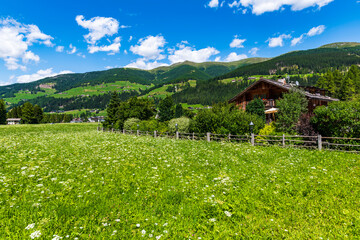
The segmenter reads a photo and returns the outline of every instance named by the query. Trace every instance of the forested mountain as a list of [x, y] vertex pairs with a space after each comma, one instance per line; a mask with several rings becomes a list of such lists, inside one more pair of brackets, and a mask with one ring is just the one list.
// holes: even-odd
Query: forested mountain
[[148, 71], [138, 69], [126, 68], [117, 68], [104, 71], [100, 71], [77, 74], [68, 74], [51, 77], [30, 83], [20, 84], [15, 84], [8, 86], [0, 86], [0, 98], [11, 98], [18, 92], [22, 90], [35, 91], [39, 91], [40, 90], [39, 86], [43, 84], [52, 84], [57, 93], [61, 92], [82, 86], [92, 86], [119, 81], [126, 81], [146, 85], [156, 84], [155, 85], [178, 81], [195, 80], [207, 80], [223, 74], [242, 66], [263, 61], [268, 59], [262, 58], [251, 58], [249, 59], [227, 63], [218, 62], [208, 63], [203, 63], [199, 64], [190, 62], [185, 62], [167, 67], [163, 67]]
[[324, 73], [331, 68], [338, 69], [342, 67], [349, 67], [352, 65], [360, 65], [360, 44], [356, 45], [355, 43], [336, 43], [334, 44], [326, 45], [320, 48], [303, 51], [294, 51], [263, 62], [237, 68], [233, 71], [216, 78], [217, 79], [223, 79], [244, 76], [280, 74], [297, 74], [320, 73]]

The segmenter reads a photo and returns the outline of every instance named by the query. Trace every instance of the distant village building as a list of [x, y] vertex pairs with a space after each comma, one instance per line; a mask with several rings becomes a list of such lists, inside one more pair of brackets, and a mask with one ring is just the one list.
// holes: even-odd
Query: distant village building
[[98, 116], [96, 117], [90, 117], [88, 118], [88, 122], [93, 123], [102, 122], [106, 121], [105, 120], [104, 116]]
[[[266, 111], [271, 109], [270, 113], [273, 113], [277, 111], [276, 106], [276, 100], [282, 97], [282, 94], [290, 91], [293, 86], [289, 84], [287, 84], [285, 79], [281, 79], [277, 81], [261, 78], [243, 91], [230, 100], [229, 103], [236, 103], [239, 107], [241, 109], [245, 110], [248, 103], [254, 99], [259, 98], [263, 100], [265, 107]], [[305, 95], [309, 102], [308, 107], [308, 111], [311, 112], [318, 106], [326, 105], [330, 102], [340, 100], [326, 96], [325, 97], [326, 92], [324, 89], [320, 89], [315, 87], [306, 87], [302, 89]]]
[[21, 123], [21, 118], [8, 118], [7, 120], [7, 124], [10, 125], [16, 125]]
[[69, 122], [72, 123], [82, 123], [84, 122], [80, 119], [82, 118], [75, 118], [71, 121]]

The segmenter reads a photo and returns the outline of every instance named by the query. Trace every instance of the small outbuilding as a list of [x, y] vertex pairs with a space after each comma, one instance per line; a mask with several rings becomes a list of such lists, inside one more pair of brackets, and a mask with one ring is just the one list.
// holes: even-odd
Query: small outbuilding
[[7, 121], [7, 125], [16, 125], [21, 123], [21, 118], [8, 118]]

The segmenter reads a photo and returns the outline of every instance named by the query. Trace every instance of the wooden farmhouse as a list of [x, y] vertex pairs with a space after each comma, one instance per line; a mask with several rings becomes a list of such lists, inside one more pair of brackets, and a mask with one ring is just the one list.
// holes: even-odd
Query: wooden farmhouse
[[[265, 105], [265, 110], [274, 109], [276, 113], [276, 100], [282, 97], [282, 94], [290, 91], [292, 87], [289, 83], [288, 85], [285, 80], [276, 81], [262, 78], [251, 85], [243, 91], [230, 100], [229, 103], [236, 103], [239, 107], [241, 109], [245, 110], [247, 103], [257, 98], [262, 99]], [[331, 97], [325, 96], [326, 92], [325, 90], [313, 87], [302, 88], [305, 95], [309, 102], [308, 107], [308, 111], [311, 112], [318, 106], [326, 105], [330, 102], [340, 100], [332, 98]]]

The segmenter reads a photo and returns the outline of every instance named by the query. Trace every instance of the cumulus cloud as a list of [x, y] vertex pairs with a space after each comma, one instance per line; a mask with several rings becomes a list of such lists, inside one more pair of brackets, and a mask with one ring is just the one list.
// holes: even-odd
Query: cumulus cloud
[[307, 34], [307, 36], [311, 37], [314, 36], [319, 35], [323, 33], [325, 29], [325, 26], [323, 25], [321, 25], [317, 27], [313, 27], [312, 30], [311, 28]]
[[121, 45], [120, 40], [121, 42], [121, 38], [119, 37], [117, 37], [112, 44], [105, 46], [96, 46], [92, 45], [88, 46], [88, 50], [90, 54], [97, 52], [111, 52], [108, 54], [112, 54], [119, 53]]
[[40, 70], [33, 74], [27, 75], [23, 75], [16, 77], [17, 84], [18, 83], [26, 83], [36, 81], [44, 78], [51, 77], [63, 74], [65, 74], [74, 73], [70, 71], [62, 71], [58, 73], [54, 73], [52, 68], [48, 68], [50, 69]]
[[257, 53], [260, 49], [256, 47], [252, 48], [250, 51], [249, 49], [249, 53], [253, 56], [257, 55]]
[[325, 6], [334, 1], [335, 0], [241, 0], [237, 1], [234, 1], [231, 5], [231, 6], [235, 7], [240, 7], [240, 5], [243, 7], [251, 9], [253, 14], [260, 15], [266, 12], [271, 12], [275, 11], [280, 10], [285, 6], [290, 6], [292, 11], [297, 11], [302, 10], [309, 7], [316, 7], [321, 8]]
[[219, 0], [212, 0], [206, 5], [211, 8], [215, 8], [219, 7]]
[[52, 37], [41, 32], [39, 28], [35, 25], [29, 25], [20, 23], [15, 20], [11, 18], [5, 19], [0, 19], [0, 58], [5, 61], [5, 66], [10, 70], [18, 70], [16, 69], [26, 70], [26, 66], [19, 63], [19, 60], [22, 59], [22, 62], [25, 64], [29, 63], [30, 61], [39, 62], [40, 58], [39, 56], [34, 54], [32, 51], [28, 50], [30, 46], [31, 46], [35, 43], [43, 44], [47, 46], [52, 46]]
[[162, 54], [164, 50], [163, 47], [165, 46], [166, 42], [164, 37], [160, 35], [156, 36], [150, 36], [143, 38], [138, 41], [138, 45], [132, 46], [130, 47], [130, 51], [145, 58], [146, 59], [157, 60], [161, 60], [165, 58], [166, 57]]
[[216, 49], [212, 47], [202, 48], [204, 49], [196, 50], [195, 48], [188, 46], [184, 45], [188, 42], [183, 42], [180, 44], [178, 44], [178, 49], [171, 50], [171, 54], [168, 58], [172, 64], [180, 62], [188, 61], [197, 62], [197, 63], [209, 61], [209, 60], [211, 56], [219, 54], [220, 52]]
[[238, 36], [235, 36], [235, 37], [231, 43], [230, 46], [232, 48], [244, 48], [243, 43], [247, 40], [245, 39], [239, 39]]
[[241, 4], [241, 2], [239, 1], [233, 1], [233, 2], [228, 4], [229, 7], [232, 8], [239, 8]]
[[140, 69], [149, 70], [159, 67], [164, 66], [169, 66], [168, 64], [159, 62], [157, 61], [150, 61], [144, 58], [140, 58], [136, 60], [137, 61], [131, 63], [124, 67], [127, 68], [136, 68]]
[[284, 43], [284, 39], [288, 39], [291, 38], [291, 35], [283, 34], [278, 37], [273, 38], [269, 38], [266, 42], [269, 42], [269, 47], [283, 47]]
[[106, 36], [111, 36], [117, 33], [118, 33], [119, 26], [119, 22], [115, 19], [110, 17], [109, 18], [103, 17], [94, 17], [89, 20], [85, 20], [83, 15], [79, 15], [77, 16], [76, 17], [76, 21], [78, 25], [84, 28], [89, 30], [89, 33], [86, 35], [84, 35], [85, 40], [90, 44], [94, 44], [99, 40]]
[[231, 53], [226, 57], [225, 61], [228, 62], [238, 61], [244, 59], [248, 58], [247, 55], [243, 54], [239, 54], [239, 56], [237, 53], [233, 52]]
[[64, 50], [64, 46], [57, 46], [56, 48], [56, 52], [63, 52]]

